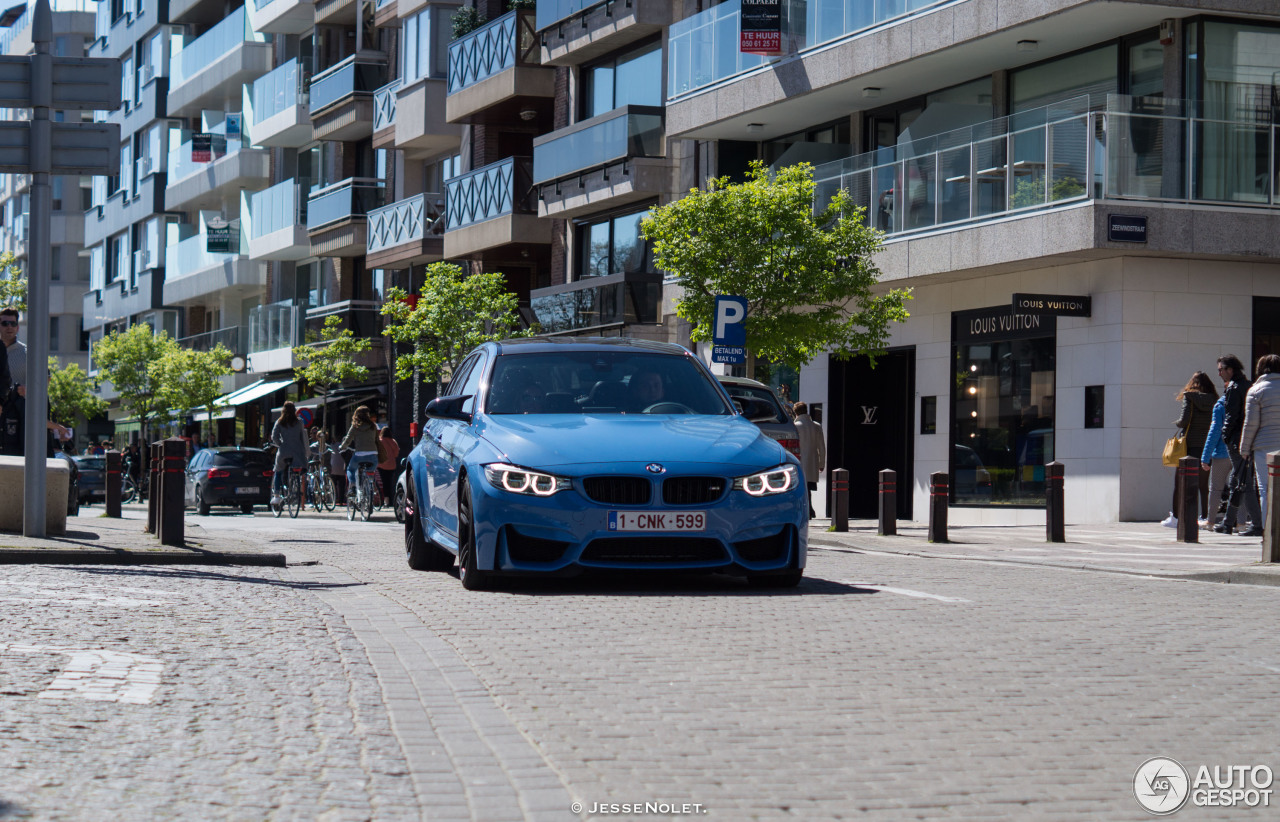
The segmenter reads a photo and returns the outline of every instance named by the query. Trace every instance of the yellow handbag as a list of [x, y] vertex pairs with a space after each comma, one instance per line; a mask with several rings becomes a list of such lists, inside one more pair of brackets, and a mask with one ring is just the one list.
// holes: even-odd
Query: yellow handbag
[[1163, 450], [1163, 464], [1167, 467], [1177, 467], [1181, 458], [1187, 456], [1187, 448], [1185, 435], [1185, 431], [1180, 430], [1175, 436], [1168, 439]]

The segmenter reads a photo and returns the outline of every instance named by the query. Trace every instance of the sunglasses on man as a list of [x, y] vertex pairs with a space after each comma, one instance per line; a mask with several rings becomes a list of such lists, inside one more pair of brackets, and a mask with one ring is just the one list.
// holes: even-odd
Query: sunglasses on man
[[18, 327], [19, 323], [18, 321], [8, 320], [0, 320], [0, 327]]

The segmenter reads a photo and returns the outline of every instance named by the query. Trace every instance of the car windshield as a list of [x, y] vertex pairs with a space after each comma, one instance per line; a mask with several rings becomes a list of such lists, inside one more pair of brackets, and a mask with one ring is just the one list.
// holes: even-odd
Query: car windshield
[[105, 470], [105, 458], [99, 457], [81, 457], [76, 460], [82, 469], [91, 470]]
[[741, 398], [754, 399], [762, 402], [768, 406], [773, 415], [773, 419], [753, 418], [753, 421], [762, 423], [773, 422], [777, 423], [790, 422], [790, 417], [786, 415], [772, 391], [766, 388], [740, 384], [721, 383], [731, 398]]
[[575, 351], [501, 355], [497, 360], [491, 377], [487, 408], [489, 414], [620, 414], [633, 413], [727, 415], [732, 413], [711, 381], [697, 365], [686, 356], [631, 350], [612, 351]]
[[273, 463], [272, 459], [266, 453], [259, 451], [230, 451], [216, 454], [213, 464], [219, 466], [225, 466], [245, 468], [271, 467]]

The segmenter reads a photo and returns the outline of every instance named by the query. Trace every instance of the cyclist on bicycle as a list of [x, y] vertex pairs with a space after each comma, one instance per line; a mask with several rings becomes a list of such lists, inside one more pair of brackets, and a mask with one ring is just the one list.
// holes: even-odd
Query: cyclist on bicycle
[[377, 430], [368, 407], [361, 404], [353, 413], [351, 426], [339, 449], [354, 449], [354, 455], [347, 461], [348, 495], [355, 493], [358, 486], [358, 476], [362, 466], [367, 470], [377, 464]]
[[272, 504], [278, 504], [280, 495], [285, 491], [287, 480], [286, 460], [291, 460], [294, 467], [301, 467], [307, 465], [308, 449], [306, 429], [298, 418], [295, 405], [292, 401], [286, 401], [271, 433], [271, 442], [277, 446], [274, 468]]

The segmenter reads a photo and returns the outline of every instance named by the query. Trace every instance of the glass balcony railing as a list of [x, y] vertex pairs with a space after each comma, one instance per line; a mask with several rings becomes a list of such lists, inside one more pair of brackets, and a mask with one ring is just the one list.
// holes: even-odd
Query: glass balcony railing
[[449, 44], [448, 52], [447, 93], [451, 94], [473, 85], [486, 78], [519, 65], [539, 65], [540, 43], [534, 32], [534, 12], [517, 10], [499, 17]]
[[[380, 339], [383, 326], [380, 302], [364, 300], [349, 300], [341, 302], [312, 307], [306, 310], [304, 337], [308, 342], [319, 339], [326, 317], [337, 316], [342, 320], [342, 327], [351, 330], [358, 337], [370, 338], [376, 341]], [[382, 355], [375, 349], [379, 357]]]
[[241, 354], [246, 353], [244, 348], [245, 328], [240, 325], [177, 339], [177, 343], [185, 349], [197, 351], [210, 351], [220, 344], [234, 354]]
[[301, 330], [305, 317], [306, 305], [285, 300], [279, 302], [258, 306], [250, 310], [248, 329], [248, 354], [278, 349], [295, 347], [301, 343]]
[[305, 84], [305, 73], [295, 57], [254, 81], [252, 90], [253, 112], [254, 121], [260, 123], [273, 116], [296, 106], [307, 104], [307, 94]]
[[575, 283], [534, 292], [530, 304], [543, 333], [556, 333], [620, 324], [657, 323], [662, 289], [661, 275], [634, 280], [630, 275], [617, 274], [579, 281]]
[[[741, 0], [728, 0], [672, 25], [669, 30], [668, 67], [668, 97], [673, 98], [764, 64], [773, 58], [740, 53]], [[801, 0], [782, 0], [783, 41], [789, 51], [799, 51], [940, 5], [957, 4], [966, 0], [848, 0], [832, 3], [805, 2]]]
[[381, 180], [369, 178], [352, 178], [312, 192], [307, 203], [307, 226], [309, 230], [317, 230], [329, 224], [358, 217], [364, 217], [370, 211], [382, 206], [385, 199], [385, 186]]
[[535, 141], [533, 156], [533, 183], [546, 182], [630, 158], [663, 156], [664, 121], [662, 107], [626, 106], [555, 132]]
[[370, 254], [415, 241], [421, 241], [427, 236], [439, 236], [443, 234], [439, 227], [444, 211], [445, 195], [437, 193], [424, 193], [407, 198], [369, 212], [368, 250]]
[[512, 213], [537, 213], [531, 179], [533, 158], [517, 158], [513, 157], [449, 179], [445, 181], [447, 202], [446, 231]]
[[249, 196], [250, 210], [249, 226], [251, 238], [259, 238], [278, 231], [306, 224], [308, 203], [307, 196], [309, 181], [297, 179], [289, 179], [262, 191], [253, 193]]
[[398, 78], [374, 91], [374, 132], [393, 126], [396, 118], [397, 94], [402, 81]]
[[825, 206], [838, 189], [846, 190], [869, 224], [893, 236], [1089, 199], [1114, 199], [1196, 203], [1227, 203], [1239, 206], [1276, 207], [1280, 167], [1280, 124], [1223, 120], [1190, 116], [1198, 107], [1187, 102], [1109, 95], [1097, 106], [1084, 97], [815, 167], [816, 205]]
[[386, 84], [388, 71], [385, 63], [358, 59], [353, 55], [312, 78], [309, 87], [310, 106], [313, 113], [357, 94], [372, 94]]
[[221, 253], [211, 253], [207, 251], [207, 237], [203, 234], [197, 234], [167, 247], [165, 277], [166, 281], [172, 281], [189, 275], [195, 272], [235, 261], [241, 256], [239, 252]]
[[255, 32], [249, 24], [249, 19], [244, 6], [240, 6], [215, 26], [171, 55], [170, 62], [170, 88], [175, 89], [182, 84], [232, 51], [237, 45], [247, 42], [270, 42], [270, 35]]
[[550, 27], [563, 20], [595, 6], [602, 5], [609, 0], [540, 0], [537, 5], [536, 12], [536, 30], [541, 31]]
[[214, 132], [207, 135], [209, 139], [207, 145], [203, 139], [196, 141], [190, 132], [183, 132], [184, 136], [191, 138], [175, 147], [171, 146], [168, 158], [168, 177], [167, 184], [171, 186], [208, 169], [212, 163], [239, 152], [246, 146], [243, 136], [229, 139], [223, 134]]

